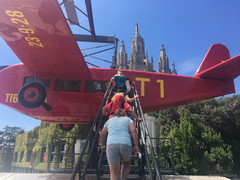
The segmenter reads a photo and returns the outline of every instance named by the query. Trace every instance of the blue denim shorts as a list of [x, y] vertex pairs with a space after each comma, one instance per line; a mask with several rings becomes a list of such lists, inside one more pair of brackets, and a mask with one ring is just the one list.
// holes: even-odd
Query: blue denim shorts
[[120, 160], [121, 160], [125, 162], [129, 161], [131, 159], [132, 151], [132, 147], [128, 145], [122, 144], [109, 144], [111, 145], [107, 145], [106, 149], [106, 153], [108, 161], [108, 164], [114, 164], [118, 162], [120, 162]]

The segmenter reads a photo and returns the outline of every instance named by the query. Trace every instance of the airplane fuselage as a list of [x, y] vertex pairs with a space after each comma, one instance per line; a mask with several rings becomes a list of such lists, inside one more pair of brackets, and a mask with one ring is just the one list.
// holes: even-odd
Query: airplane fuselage
[[[35, 73], [27, 69], [24, 64], [19, 64], [10, 66], [0, 71], [0, 80], [1, 84], [0, 91], [0, 103], [10, 107], [22, 113], [37, 119], [53, 123], [71, 124], [75, 123], [80, 124], [85, 124], [90, 122], [95, 117], [107, 87], [110, 78], [116, 74], [117, 70], [104, 68], [89, 68], [91, 75], [89, 78], [84, 78], [65, 74]], [[175, 106], [189, 103], [201, 100], [233, 93], [235, 92], [233, 80], [212, 80], [199, 78], [168, 74], [130, 70], [123, 70], [123, 74], [132, 81], [136, 83], [137, 90], [139, 94], [141, 103], [144, 113], [150, 112]], [[18, 101], [18, 93], [24, 84], [33, 81], [34, 78], [34, 81], [42, 83], [47, 90], [47, 94], [46, 103], [51, 106], [51, 110], [48, 111], [41, 106], [36, 108], [27, 108], [22, 106]]]

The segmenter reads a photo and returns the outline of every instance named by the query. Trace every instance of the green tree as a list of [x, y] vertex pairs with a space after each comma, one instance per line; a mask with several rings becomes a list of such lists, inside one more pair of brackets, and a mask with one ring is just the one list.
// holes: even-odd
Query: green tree
[[0, 151], [0, 172], [5, 172], [10, 171], [11, 167], [11, 163], [13, 155], [13, 150], [15, 142], [16, 137], [19, 133], [20, 134], [24, 133], [24, 130], [22, 128], [18, 127], [10, 127], [6, 126], [3, 131], [0, 131]]
[[234, 96], [215, 99], [214, 99], [209, 100], [201, 102], [205, 104], [201, 114], [203, 122], [204, 123], [211, 126], [215, 130], [220, 133], [225, 144], [227, 144], [231, 145], [231, 150], [233, 154], [234, 165], [232, 174], [238, 174], [239, 177], [240, 175], [240, 132], [239, 134], [240, 128], [240, 96], [238, 95], [234, 95]]
[[158, 112], [158, 116], [157, 117], [161, 124], [160, 129], [160, 133], [162, 137], [166, 137], [166, 136], [172, 128], [178, 124], [179, 124], [180, 120], [180, 116], [178, 112], [178, 108], [176, 107], [173, 108], [165, 109]]
[[196, 143], [196, 137], [197, 135], [196, 126], [194, 126], [193, 120], [190, 116], [190, 112], [186, 110], [185, 115], [183, 119], [181, 119], [181, 122], [179, 126], [175, 126], [169, 133], [168, 138], [170, 138], [173, 140], [174, 154], [175, 166], [176, 172], [180, 173], [181, 174], [196, 174], [197, 172], [196, 167], [198, 162], [194, 159], [196, 159], [198, 155], [199, 147], [198, 143]]
[[226, 145], [223, 141], [220, 133], [216, 133], [210, 126], [205, 126], [203, 127], [203, 131], [201, 134], [201, 147], [203, 154], [204, 152], [203, 157], [201, 163], [201, 170], [200, 172], [204, 174], [220, 174], [229, 173], [232, 171], [233, 165], [233, 156], [231, 151], [231, 147], [230, 145]]
[[203, 125], [197, 121], [200, 116], [191, 115], [188, 109], [185, 109], [184, 116], [181, 120], [179, 126], [175, 126], [168, 134], [168, 138], [172, 138], [173, 142], [174, 151], [175, 167], [177, 173], [182, 174], [215, 174], [230, 173], [233, 165], [232, 154], [229, 146], [225, 145], [220, 134], [215, 132], [211, 127]]

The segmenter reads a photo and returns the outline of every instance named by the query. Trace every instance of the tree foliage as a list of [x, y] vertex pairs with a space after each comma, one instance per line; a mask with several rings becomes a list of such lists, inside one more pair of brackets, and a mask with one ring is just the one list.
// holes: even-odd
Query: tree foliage
[[222, 139], [220, 133], [216, 133], [210, 126], [203, 125], [199, 123], [195, 117], [191, 115], [189, 110], [186, 109], [179, 125], [180, 126], [175, 126], [170, 130], [167, 137], [173, 140], [174, 151], [175, 167], [177, 173], [182, 174], [217, 174], [230, 173], [233, 165], [232, 154], [229, 145], [224, 144]]
[[[225, 148], [230, 148], [233, 156], [233, 161], [234, 163], [231, 174], [236, 174], [240, 177], [240, 120], [240, 95], [234, 95], [230, 97], [224, 97], [202, 101], [186, 105], [168, 109], [163, 110], [156, 112], [150, 114], [157, 117], [161, 124], [160, 127], [160, 133], [162, 138], [167, 137], [170, 131], [175, 128], [179, 128], [180, 120], [184, 115], [185, 110], [188, 110], [192, 118], [194, 119], [203, 126], [207, 126], [220, 135], [222, 139], [224, 144], [232, 146]], [[206, 156], [210, 156], [212, 160], [214, 158], [213, 155], [210, 155], [211, 150], [209, 150]], [[222, 152], [219, 150], [219, 155]], [[218, 149], [215, 149], [216, 152]]]
[[11, 127], [5, 126], [7, 127], [3, 128], [3, 131], [0, 131], [0, 149], [0, 172], [5, 172], [10, 171], [11, 167], [11, 163], [13, 155], [13, 146], [14, 148], [15, 140], [17, 135], [20, 134], [24, 133], [24, 131], [22, 128], [18, 127]]

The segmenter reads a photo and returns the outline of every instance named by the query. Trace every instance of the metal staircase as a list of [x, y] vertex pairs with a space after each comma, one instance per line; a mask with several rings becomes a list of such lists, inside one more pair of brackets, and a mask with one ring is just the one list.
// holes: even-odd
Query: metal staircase
[[[99, 134], [103, 126], [107, 119], [101, 112], [103, 106], [110, 102], [111, 94], [113, 94], [111, 84], [109, 84], [106, 92], [104, 96], [95, 118], [93, 122], [90, 130], [80, 155], [77, 163], [72, 173], [71, 180], [75, 180], [77, 173], [79, 180], [96, 179], [96, 180], [103, 179], [110, 179], [110, 174], [109, 167], [107, 162], [106, 153], [101, 150], [99, 143]], [[139, 155], [132, 155], [131, 162], [131, 169], [129, 174], [128, 179], [145, 180], [143, 179], [158, 180], [162, 180], [161, 174], [157, 164], [154, 151], [149, 133], [145, 119], [143, 113], [140, 102], [138, 97], [135, 101], [132, 106], [136, 113], [139, 118], [140, 116], [143, 120], [142, 122], [138, 122], [134, 121], [136, 127], [138, 131], [139, 141], [139, 148], [140, 152]], [[136, 88], [135, 83], [133, 83], [133, 96], [138, 94]]]

